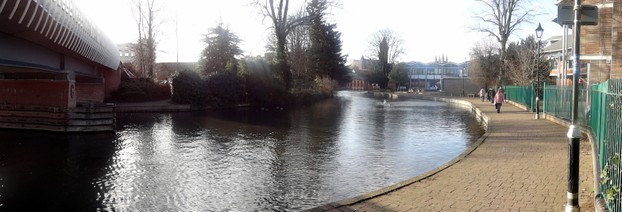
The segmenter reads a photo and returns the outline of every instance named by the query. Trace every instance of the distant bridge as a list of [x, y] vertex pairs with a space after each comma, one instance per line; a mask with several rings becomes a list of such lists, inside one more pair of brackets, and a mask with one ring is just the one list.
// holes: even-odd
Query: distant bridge
[[118, 69], [120, 64], [120, 56], [116, 45], [110, 40], [77, 9], [71, 0], [0, 0], [0, 106], [12, 105], [32, 107], [44, 107], [75, 108], [82, 103], [94, 104], [103, 103], [104, 99], [119, 87], [121, 73]]

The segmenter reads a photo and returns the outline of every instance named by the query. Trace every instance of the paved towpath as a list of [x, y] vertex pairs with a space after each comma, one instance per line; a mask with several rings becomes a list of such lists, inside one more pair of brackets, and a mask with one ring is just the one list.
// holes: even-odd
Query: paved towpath
[[[477, 149], [463, 159], [443, 170], [399, 189], [359, 202], [342, 203], [348, 200], [313, 209], [317, 211], [464, 211], [563, 211], [566, 203], [568, 150], [567, 128], [543, 119], [536, 120], [534, 113], [524, 111], [510, 104], [505, 104], [499, 114], [495, 112], [492, 104], [473, 98], [464, 99], [470, 101], [491, 119], [486, 138]], [[591, 149], [589, 141], [581, 140], [580, 179], [580, 203], [582, 211], [593, 211], [593, 183]]]

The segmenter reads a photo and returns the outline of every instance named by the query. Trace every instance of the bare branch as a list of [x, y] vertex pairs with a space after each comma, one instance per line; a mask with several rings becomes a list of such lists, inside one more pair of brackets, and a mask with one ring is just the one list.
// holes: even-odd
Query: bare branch
[[[485, 10], [474, 15], [474, 19], [478, 22], [478, 25], [470, 28], [473, 30], [486, 33], [495, 37], [500, 45], [500, 60], [505, 62], [506, 51], [509, 38], [515, 30], [517, 30], [519, 25], [530, 22], [535, 13], [533, 9], [524, 9], [521, 4], [529, 0], [475, 0], [484, 6]], [[503, 70], [502, 69], [499, 75], [502, 84], [504, 75]], [[503, 69], [503, 65], [499, 68]]]
[[276, 39], [276, 56], [278, 68], [285, 83], [285, 86], [288, 90], [291, 86], [291, 74], [287, 62], [286, 47], [287, 49], [287, 35], [292, 32], [293, 29], [299, 26], [308, 24], [311, 20], [307, 15], [289, 20], [289, 0], [278, 0], [278, 4], [275, 4], [274, 0], [267, 0], [263, 1], [259, 0], [254, 0], [254, 5], [261, 10], [265, 11], [263, 15], [271, 19]]
[[156, 56], [156, 52], [158, 28], [163, 23], [158, 15], [160, 8], [157, 4], [157, 0], [132, 0], [133, 6], [132, 11], [137, 24], [138, 34], [137, 42], [134, 46], [133, 50], [135, 54], [134, 61], [136, 68], [144, 78], [153, 79], [155, 75], [154, 73]]

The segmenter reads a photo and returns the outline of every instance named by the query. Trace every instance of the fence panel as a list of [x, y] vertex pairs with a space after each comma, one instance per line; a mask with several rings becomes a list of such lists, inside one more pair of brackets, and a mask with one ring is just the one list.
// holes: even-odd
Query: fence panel
[[[595, 142], [599, 150], [598, 157], [601, 167], [601, 186], [604, 197], [611, 211], [622, 211], [622, 107], [622, 79], [612, 79], [604, 83], [587, 88], [583, 86], [579, 86], [577, 124], [589, 128], [594, 132], [596, 141]], [[565, 120], [570, 122], [572, 117], [572, 107], [573, 99], [571, 86], [564, 87], [547, 85], [549, 86], [544, 86], [543, 97], [543, 110], [547, 115], [551, 115]], [[526, 106], [535, 112], [534, 107], [534, 99], [535, 101], [533, 86], [505, 86], [507, 99]]]
[[615, 79], [597, 86], [592, 87], [592, 110], [590, 122], [590, 126], [595, 135], [599, 149], [599, 159], [601, 163], [601, 184], [604, 197], [611, 211], [622, 211], [622, 201], [620, 189], [622, 186], [622, 163], [620, 162], [622, 151], [622, 79]]
[[[567, 87], [549, 85], [544, 87], [544, 99], [543, 97], [544, 105], [544, 111], [547, 115], [551, 115], [564, 120], [570, 122], [572, 117], [572, 86], [565, 86]], [[579, 100], [578, 109], [577, 124], [583, 126], [589, 126], [587, 121], [590, 111], [591, 106], [586, 106], [586, 101], [588, 92], [586, 90], [583, 86], [579, 86], [578, 102]]]
[[534, 100], [535, 102], [534, 91], [533, 86], [506, 86], [504, 87], [506, 96], [507, 99], [518, 103], [527, 106], [533, 112], [535, 112], [534, 107]]

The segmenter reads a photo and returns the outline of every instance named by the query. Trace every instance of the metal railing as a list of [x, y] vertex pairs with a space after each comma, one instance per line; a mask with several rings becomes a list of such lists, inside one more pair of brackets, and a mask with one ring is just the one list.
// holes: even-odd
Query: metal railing
[[532, 86], [505, 86], [504, 89], [505, 89], [506, 99], [513, 101], [528, 107], [532, 112], [535, 112], [535, 108], [534, 103], [535, 99], [534, 94], [534, 87]]
[[[543, 104], [543, 110], [547, 115], [551, 115], [569, 122], [571, 121], [572, 111], [572, 87], [570, 86], [562, 87], [564, 86], [544, 85]], [[586, 107], [586, 99], [588, 99], [586, 90], [583, 85], [579, 87], [578, 102], [579, 100], [578, 109], [578, 114], [577, 121], [580, 126], [588, 127], [586, 115], [590, 113], [589, 112], [590, 107]]]
[[[600, 176], [602, 195], [611, 211], [622, 211], [622, 197], [621, 193], [622, 183], [622, 95], [622, 79], [612, 79], [608, 81], [588, 88], [584, 86], [579, 86], [578, 111], [579, 111], [577, 119], [579, 125], [586, 127], [592, 131], [596, 140], [595, 143], [598, 149], [598, 158], [601, 169], [601, 176]], [[570, 122], [572, 113], [572, 87], [568, 86], [566, 87], [545, 85], [543, 95], [543, 108], [545, 113]], [[528, 93], [524, 93], [528, 88], [525, 86], [508, 86], [508, 98], [529, 107], [533, 108], [533, 103], [528, 101], [520, 101], [528, 97]], [[514, 90], [520, 94], [509, 94]]]
[[599, 153], [599, 160], [601, 168], [601, 184], [602, 194], [608, 205], [610, 211], [622, 211], [622, 196], [620, 190], [622, 186], [622, 164], [620, 162], [622, 151], [622, 79], [613, 79], [599, 85], [591, 86], [591, 115], [589, 122], [590, 127], [593, 132], [597, 142]]

